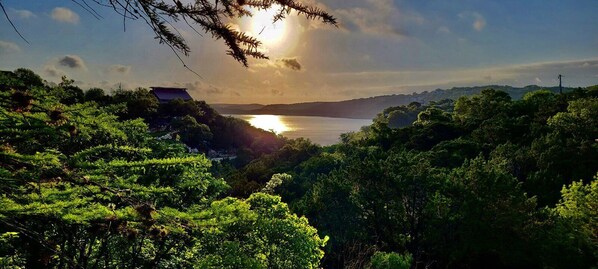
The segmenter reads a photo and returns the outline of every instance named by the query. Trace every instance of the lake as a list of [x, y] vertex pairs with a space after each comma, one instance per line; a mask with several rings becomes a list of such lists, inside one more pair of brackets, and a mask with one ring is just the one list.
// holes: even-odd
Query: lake
[[334, 144], [340, 142], [339, 138], [341, 134], [355, 131], [359, 131], [362, 126], [370, 125], [372, 120], [359, 119], [337, 118], [324, 117], [304, 116], [268, 115], [227, 115], [248, 121], [252, 126], [266, 130], [272, 131], [276, 133], [292, 139], [302, 137], [310, 139], [313, 142], [325, 146]]

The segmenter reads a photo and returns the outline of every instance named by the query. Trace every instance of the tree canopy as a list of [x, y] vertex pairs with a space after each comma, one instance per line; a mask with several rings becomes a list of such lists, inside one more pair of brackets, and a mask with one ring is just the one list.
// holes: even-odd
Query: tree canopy
[[[211, 162], [202, 154], [190, 154], [181, 143], [171, 140], [158, 140], [152, 137], [143, 119], [115, 115], [127, 106], [111, 105], [101, 107], [95, 102], [86, 102], [76, 99], [71, 103], [65, 103], [63, 86], [50, 87], [38, 86], [24, 88], [9, 86], [0, 91], [0, 267], [7, 268], [317, 268], [324, 253], [322, 249], [326, 242], [308, 222], [306, 218], [295, 215], [278, 197], [263, 193], [254, 193], [247, 198], [226, 197], [228, 186], [222, 178], [218, 178], [209, 173]], [[207, 133], [205, 125], [198, 124], [192, 116], [181, 118], [182, 130], [198, 128]]]

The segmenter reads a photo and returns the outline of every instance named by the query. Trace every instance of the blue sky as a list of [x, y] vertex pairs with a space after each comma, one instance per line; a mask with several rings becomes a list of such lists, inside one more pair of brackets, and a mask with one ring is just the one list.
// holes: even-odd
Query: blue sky
[[[82, 88], [97, 87], [112, 89], [121, 85], [128, 88], [156, 86], [178, 86], [190, 88], [193, 97], [211, 102], [248, 103], [284, 103], [321, 100], [337, 100], [397, 93], [408, 93], [439, 88], [494, 84], [520, 86], [535, 84], [543, 86], [557, 85], [556, 76], [563, 73], [566, 86], [584, 86], [598, 84], [598, 15], [598, 0], [528, 0], [524, 1], [506, 0], [496, 1], [462, 0], [395, 1], [387, 0], [302, 0], [307, 3], [324, 8], [339, 19], [341, 27], [335, 28], [294, 16], [288, 18], [283, 41], [266, 45], [263, 49], [271, 56], [270, 60], [251, 60], [249, 68], [245, 68], [226, 55], [224, 45], [207, 37], [200, 37], [184, 26], [179, 29], [190, 45], [192, 52], [185, 62], [200, 74], [200, 78], [187, 71], [167, 47], [158, 45], [147, 25], [140, 21], [127, 21], [124, 30], [122, 17], [107, 8], [96, 7], [103, 19], [98, 20], [71, 1], [2, 0], [13, 20], [30, 44], [21, 40], [4, 18], [0, 18], [0, 69], [7, 70], [25, 67], [36, 71], [49, 81], [59, 81], [62, 74], [74, 79]], [[246, 31], [253, 21], [247, 18], [230, 22]]]

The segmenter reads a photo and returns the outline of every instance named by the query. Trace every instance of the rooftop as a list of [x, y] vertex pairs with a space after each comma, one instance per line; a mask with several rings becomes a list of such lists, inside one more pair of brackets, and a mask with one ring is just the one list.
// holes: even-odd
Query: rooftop
[[189, 100], [193, 100], [193, 98], [188, 93], [186, 88], [178, 88], [158, 87], [151, 87], [152, 91], [151, 91], [161, 103], [167, 103], [175, 99], [181, 99], [186, 101]]

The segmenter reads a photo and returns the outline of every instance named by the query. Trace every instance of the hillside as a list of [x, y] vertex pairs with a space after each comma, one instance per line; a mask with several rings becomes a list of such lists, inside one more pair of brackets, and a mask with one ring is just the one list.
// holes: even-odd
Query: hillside
[[[490, 88], [507, 92], [515, 100], [521, 99], [526, 93], [538, 90], [544, 88], [539, 86], [533, 85], [520, 88], [508, 86], [488, 85], [489, 86], [466, 87], [458, 87], [445, 90], [439, 89], [430, 92], [426, 91], [420, 93], [387, 95], [333, 102], [310, 102], [291, 104], [274, 104], [270, 105], [244, 104], [212, 104], [211, 106], [217, 111], [222, 114], [266, 114], [283, 115], [306, 116], [316, 116], [346, 118], [367, 119], [372, 119], [379, 113], [388, 107], [406, 105], [412, 102], [418, 102], [424, 104], [434, 101], [439, 101], [445, 99], [451, 99], [455, 100], [462, 96], [467, 96], [481, 93], [482, 90]], [[558, 93], [558, 87], [545, 88], [553, 92]], [[575, 88], [564, 88], [565, 92], [571, 91]]]

